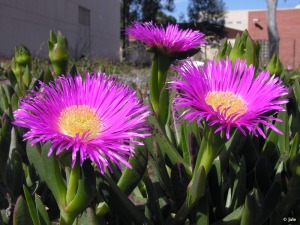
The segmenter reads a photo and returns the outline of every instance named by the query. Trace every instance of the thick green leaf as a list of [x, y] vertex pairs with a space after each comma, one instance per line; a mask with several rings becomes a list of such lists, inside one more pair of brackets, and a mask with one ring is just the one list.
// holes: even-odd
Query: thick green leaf
[[18, 196], [21, 192], [24, 176], [23, 172], [22, 163], [22, 158], [19, 152], [15, 149], [15, 148], [11, 150], [10, 153], [9, 159], [6, 166], [6, 174], [7, 184], [9, 188], [9, 189], [13, 191], [14, 195]]
[[240, 225], [240, 223], [242, 216], [244, 208], [244, 206], [241, 206], [235, 210], [231, 213], [221, 220], [217, 222], [212, 224], [213, 225]]
[[295, 157], [299, 152], [299, 137], [298, 133], [299, 132], [295, 133], [295, 135], [291, 143], [291, 147], [289, 153], [289, 158], [291, 159]]
[[256, 225], [255, 220], [256, 217], [255, 212], [255, 204], [254, 202], [255, 200], [253, 195], [247, 195], [246, 198], [244, 208], [242, 215], [241, 221], [240, 225]]
[[171, 194], [172, 192], [171, 183], [170, 179], [163, 156], [159, 147], [156, 141], [153, 137], [148, 137], [145, 139], [145, 143], [152, 157], [149, 158], [148, 168], [152, 161], [155, 165], [153, 166], [159, 181], [162, 187], [166, 192], [166, 193]]
[[264, 203], [262, 208], [261, 211], [262, 211], [260, 216], [258, 217], [256, 217], [256, 223], [254, 224], [262, 224], [268, 219], [269, 219], [273, 212], [277, 209], [277, 205], [279, 204], [281, 197], [282, 188], [281, 183], [279, 180], [275, 180], [269, 190], [264, 199]]
[[41, 180], [45, 182], [47, 181], [47, 178], [44, 166], [42, 162], [41, 153], [42, 152], [41, 145], [38, 143], [34, 145], [32, 145], [31, 146], [30, 141], [27, 141], [26, 147], [26, 151], [28, 159], [31, 165], [35, 168], [36, 172]]
[[213, 164], [210, 170], [208, 178], [209, 187], [211, 200], [212, 204], [215, 209], [215, 214], [217, 218], [221, 218], [223, 217], [225, 213], [224, 198], [224, 191], [221, 166], [221, 163], [219, 159], [216, 159]]
[[133, 168], [130, 168], [126, 167], [121, 176], [117, 184], [121, 191], [122, 190], [125, 194], [129, 195], [134, 189], [138, 184], [142, 178], [145, 172], [147, 166], [148, 158], [148, 151], [146, 147], [144, 146], [136, 146], [134, 156], [130, 158], [129, 163], [132, 167]]
[[293, 85], [294, 92], [296, 100], [297, 100], [298, 106], [298, 110], [300, 110], [300, 87], [298, 79], [296, 79]]
[[0, 135], [0, 177], [1, 175], [0, 179], [5, 183], [6, 183], [6, 166], [9, 155], [10, 145], [11, 134], [11, 130], [12, 128], [11, 123], [7, 115], [3, 115], [2, 117]]
[[51, 72], [49, 68], [47, 68], [43, 73], [43, 75], [42, 79], [44, 79], [42, 81], [46, 84], [47, 84], [52, 81], [54, 80], [54, 79]]
[[175, 164], [171, 169], [171, 180], [172, 188], [174, 196], [174, 200], [178, 209], [179, 209], [184, 202], [186, 198], [186, 190], [190, 180], [186, 173], [182, 164]]
[[8, 73], [8, 78], [10, 82], [10, 85], [14, 87], [15, 85], [16, 83], [17, 85], [17, 80], [15, 75], [12, 70], [9, 70]]
[[22, 77], [22, 80], [24, 84], [28, 87], [30, 84], [32, 80], [32, 76], [29, 70], [28, 64], [27, 66], [26, 64], [26, 68]]
[[199, 170], [195, 171], [194, 172], [192, 179], [187, 189], [187, 201], [189, 206], [192, 206], [196, 204], [199, 199], [203, 196], [205, 188], [206, 180], [206, 176], [207, 176], [205, 172], [204, 167], [200, 166]]
[[13, 225], [33, 225], [30, 214], [29, 213], [26, 202], [23, 197], [24, 196], [19, 196], [19, 197], [16, 203], [13, 215]]
[[27, 189], [26, 186], [23, 185], [23, 188], [26, 201], [30, 215], [34, 225], [38, 225], [40, 224], [39, 221], [38, 214], [34, 203], [32, 199], [31, 195]]
[[278, 137], [279, 142], [278, 143], [279, 149], [281, 153], [286, 152], [289, 150], [289, 126], [288, 113], [284, 112], [285, 111], [280, 111], [278, 114], [278, 118], [282, 120], [282, 122], [280, 123], [276, 123], [276, 126], [283, 134]]
[[6, 110], [9, 106], [9, 102], [8, 98], [10, 98], [10, 96], [7, 96], [5, 90], [4, 91], [4, 86], [0, 86], [0, 90], [1, 102], [2, 111], [6, 111]]
[[19, 105], [19, 99], [16, 93], [14, 93], [11, 98], [11, 101], [12, 111], [16, 111], [18, 109]]
[[151, 217], [156, 218], [155, 223], [155, 225], [164, 225], [163, 221], [162, 214], [159, 202], [159, 197], [157, 192], [150, 178], [149, 177], [145, 177], [144, 180], [145, 185], [146, 185], [148, 197], [148, 202], [146, 210], [147, 209], [151, 213]]
[[183, 158], [170, 142], [169, 140], [161, 128], [155, 116], [152, 115], [148, 117], [148, 121], [154, 126], [154, 132], [155, 138], [165, 158], [167, 155], [168, 157], [172, 163], [172, 164], [181, 163], [182, 163], [186, 170], [187, 174], [191, 175], [191, 169], [188, 164], [186, 164]]
[[190, 153], [189, 144], [188, 139], [189, 141], [188, 135], [187, 122], [185, 121], [182, 122], [181, 131], [180, 145], [183, 155], [183, 157], [188, 166], [191, 167], [192, 163], [191, 161], [191, 157]]
[[61, 172], [58, 162], [58, 158], [53, 154], [49, 156], [48, 157], [48, 152], [50, 148], [51, 144], [49, 141], [43, 145], [42, 150], [42, 155], [41, 153], [42, 158], [42, 162], [44, 167], [44, 171], [46, 172], [47, 181], [46, 182], [48, 186], [51, 190], [57, 202], [60, 207], [64, 207], [65, 205], [66, 188]]
[[40, 198], [36, 193], [35, 196], [35, 203], [38, 216], [38, 220], [39, 218], [40, 225], [50, 225], [49, 217], [44, 205]]
[[48, 152], [52, 143], [48, 142], [43, 145], [42, 150], [38, 142], [36, 145], [32, 146], [28, 143], [26, 148], [27, 150], [27, 155], [30, 162], [35, 168], [38, 175], [40, 176], [41, 180], [45, 181], [48, 186], [52, 192], [60, 208], [64, 208], [66, 205], [65, 199], [66, 193], [66, 188], [60, 169], [58, 162], [58, 158], [53, 154], [48, 157]]
[[127, 195], [120, 190], [115, 182], [110, 179], [107, 175], [103, 175], [99, 180], [99, 183], [98, 190], [101, 195], [110, 208], [121, 218], [126, 222], [129, 223], [130, 221], [135, 223], [138, 224], [143, 224], [147, 222], [147, 220], [141, 211], [128, 199]]
[[198, 169], [200, 170], [194, 171], [194, 173], [192, 179], [189, 184], [187, 188], [187, 194], [186, 199], [184, 203], [176, 215], [172, 224], [177, 225], [182, 224], [182, 223], [193, 208], [198, 202], [200, 198], [204, 195], [205, 186], [206, 182], [206, 177], [205, 170], [203, 166], [202, 166]]
[[[240, 161], [241, 162], [236, 162], [234, 158], [231, 158], [230, 161], [231, 169], [232, 171], [235, 175], [235, 179], [233, 184], [232, 191], [231, 195], [232, 197], [230, 201], [230, 207], [231, 211], [232, 211], [238, 208], [244, 201], [246, 193], [245, 194], [246, 180], [246, 164], [243, 156]], [[228, 205], [228, 204], [229, 203], [225, 204]]]
[[199, 200], [197, 208], [196, 217], [196, 225], [210, 224], [209, 223], [209, 199], [208, 195], [205, 195]]
[[271, 176], [270, 165], [271, 167], [270, 163], [267, 158], [263, 157], [260, 157], [257, 162], [255, 169], [255, 176], [256, 182], [258, 189], [260, 189], [264, 195], [266, 194], [269, 189], [271, 185]]

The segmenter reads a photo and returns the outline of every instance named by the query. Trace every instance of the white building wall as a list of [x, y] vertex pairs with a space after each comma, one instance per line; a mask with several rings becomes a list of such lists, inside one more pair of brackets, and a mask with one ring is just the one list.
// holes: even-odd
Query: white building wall
[[[27, 46], [33, 55], [45, 58], [48, 57], [48, 47], [49, 31], [53, 30], [56, 34], [59, 29], [63, 35], [67, 37], [71, 54], [75, 57], [83, 55], [114, 59], [119, 58], [120, 24], [120, 4], [119, 0], [29, 0], [0, 0], [0, 55], [7, 56], [12, 56], [14, 53], [14, 46], [23, 44]], [[79, 5], [90, 12], [90, 21], [89, 25], [82, 25], [79, 21]]]
[[249, 10], [230, 10], [225, 12], [225, 25], [223, 26], [233, 29], [243, 31], [248, 28], [248, 14]]

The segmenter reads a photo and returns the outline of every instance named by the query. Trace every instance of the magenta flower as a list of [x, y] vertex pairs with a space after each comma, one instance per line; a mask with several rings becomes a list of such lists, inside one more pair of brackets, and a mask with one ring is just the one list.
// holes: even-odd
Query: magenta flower
[[88, 158], [96, 164], [103, 174], [106, 167], [109, 167], [107, 157], [120, 168], [122, 163], [129, 167], [128, 158], [134, 154], [134, 147], [132, 144], [142, 145], [142, 143], [134, 138], [143, 138], [148, 135], [144, 133], [147, 129], [147, 124], [145, 119], [149, 114], [148, 110], [136, 96], [136, 92], [131, 90], [127, 86], [116, 83], [116, 79], [112, 77], [106, 78], [106, 74], [99, 74], [91, 75], [87, 72], [85, 81], [84, 82], [79, 74], [73, 78], [70, 75], [66, 77], [59, 77], [56, 81], [47, 85], [41, 82], [41, 91], [36, 90], [21, 100], [20, 107], [14, 114], [15, 120], [14, 124], [23, 127], [30, 129], [24, 136], [24, 140], [31, 139], [32, 145], [40, 141], [43, 142], [50, 140], [52, 144], [48, 154], [49, 156], [54, 150], [57, 155], [63, 151], [72, 151], [72, 168], [76, 160], [76, 155], [79, 151], [81, 165]]
[[171, 55], [175, 53], [184, 52], [195, 49], [200, 49], [200, 45], [206, 43], [205, 38], [203, 40], [204, 34], [198, 31], [194, 31], [190, 29], [185, 30], [179, 29], [178, 25], [169, 24], [165, 29], [162, 25], [158, 26], [150, 22], [138, 23], [140, 22], [135, 22], [126, 29], [126, 34], [130, 36], [143, 42], [151, 48], [157, 48], [161, 52], [166, 54]]
[[259, 134], [265, 138], [264, 132], [259, 125], [260, 123], [281, 134], [282, 132], [275, 127], [272, 123], [274, 121], [282, 121], [270, 115], [275, 111], [284, 111], [282, 104], [288, 103], [287, 99], [280, 98], [287, 94], [288, 89], [283, 86], [281, 80], [274, 75], [271, 78], [269, 72], [263, 71], [254, 79], [255, 68], [251, 65], [247, 68], [246, 61], [237, 60], [233, 66], [231, 61], [227, 58], [226, 60], [210, 61], [205, 66], [201, 67], [197, 66], [190, 61], [172, 67], [182, 76], [183, 80], [174, 78], [171, 84], [170, 88], [178, 90], [179, 95], [175, 100], [175, 105], [176, 109], [187, 107], [183, 114], [183, 118], [191, 121], [197, 118], [197, 122], [203, 119], [207, 120], [209, 126], [219, 125], [215, 133], [224, 129], [228, 140], [230, 137], [230, 127], [236, 127], [246, 136], [245, 129], [257, 136]]

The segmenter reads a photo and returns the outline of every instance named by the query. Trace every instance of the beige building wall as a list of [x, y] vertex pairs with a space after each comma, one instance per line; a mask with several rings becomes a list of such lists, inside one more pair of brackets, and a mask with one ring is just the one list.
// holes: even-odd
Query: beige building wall
[[56, 34], [59, 29], [63, 35], [67, 37], [70, 51], [73, 57], [88, 56], [115, 59], [119, 59], [120, 23], [120, 0], [0, 0], [0, 55], [5, 56], [12, 56], [14, 53], [14, 47], [17, 45], [25, 44], [34, 56], [46, 58], [48, 54], [48, 47], [49, 31], [53, 30]]
[[226, 27], [237, 30], [243, 31], [248, 28], [248, 14], [249, 10], [230, 10], [225, 12], [225, 27]]
[[[225, 12], [225, 27], [236, 30], [243, 31], [247, 29], [248, 29], [248, 16], [249, 10], [230, 10]], [[229, 43], [230, 42], [233, 47], [235, 40], [234, 38], [233, 38], [228, 38]]]

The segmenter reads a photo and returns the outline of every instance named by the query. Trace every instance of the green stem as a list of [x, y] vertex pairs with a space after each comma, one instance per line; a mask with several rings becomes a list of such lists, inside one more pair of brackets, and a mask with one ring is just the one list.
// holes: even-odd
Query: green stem
[[64, 212], [60, 212], [60, 220], [59, 224], [62, 225], [72, 225], [76, 218], [76, 216], [69, 214], [68, 214]]
[[211, 143], [207, 142], [206, 143], [206, 148], [205, 148], [201, 158], [200, 159], [200, 164], [195, 168], [200, 168], [202, 166], [204, 167], [206, 176], [206, 178], [208, 174], [213, 163], [215, 158], [217, 157], [218, 153], [217, 149], [213, 149]]
[[172, 61], [170, 57], [166, 55], [162, 54], [158, 54], [156, 53], [153, 60], [152, 64], [150, 82], [150, 99], [155, 113], [158, 115], [159, 111], [159, 107], [160, 97], [162, 91], [165, 85], [167, 73], [170, 67], [170, 65]]
[[159, 101], [158, 81], [158, 57], [159, 56], [155, 55], [152, 64], [150, 81], [150, 99], [153, 109], [156, 114], [158, 113]]
[[71, 170], [71, 172], [69, 178], [67, 190], [66, 197], [66, 201], [67, 205], [72, 201], [77, 191], [78, 181], [80, 177], [80, 169], [79, 160], [76, 160], [74, 167]]
[[158, 54], [158, 86], [159, 96], [161, 92], [165, 85], [167, 73], [170, 67], [170, 65], [172, 61], [170, 57], [166, 55], [162, 54]]
[[202, 141], [201, 142], [200, 149], [197, 158], [196, 164], [195, 166], [195, 170], [198, 169], [202, 166], [204, 167], [206, 176], [207, 176], [215, 158], [217, 157], [221, 149], [224, 145], [226, 141], [226, 139], [222, 138], [220, 135], [220, 133], [214, 134], [215, 128], [207, 125], [205, 125], [204, 130], [204, 136]]
[[[193, 176], [187, 189], [187, 195], [186, 199], [184, 203], [178, 212], [173, 222], [173, 225], [181, 224], [185, 219], [194, 206], [198, 203], [199, 199], [204, 196], [206, 179], [209, 173], [211, 167], [215, 159], [218, 155], [222, 147], [225, 144], [226, 140], [222, 139], [219, 134], [214, 134], [214, 128], [206, 125], [204, 128], [204, 136], [201, 144], [194, 171], [193, 172]], [[200, 172], [204, 169], [204, 171]]]

